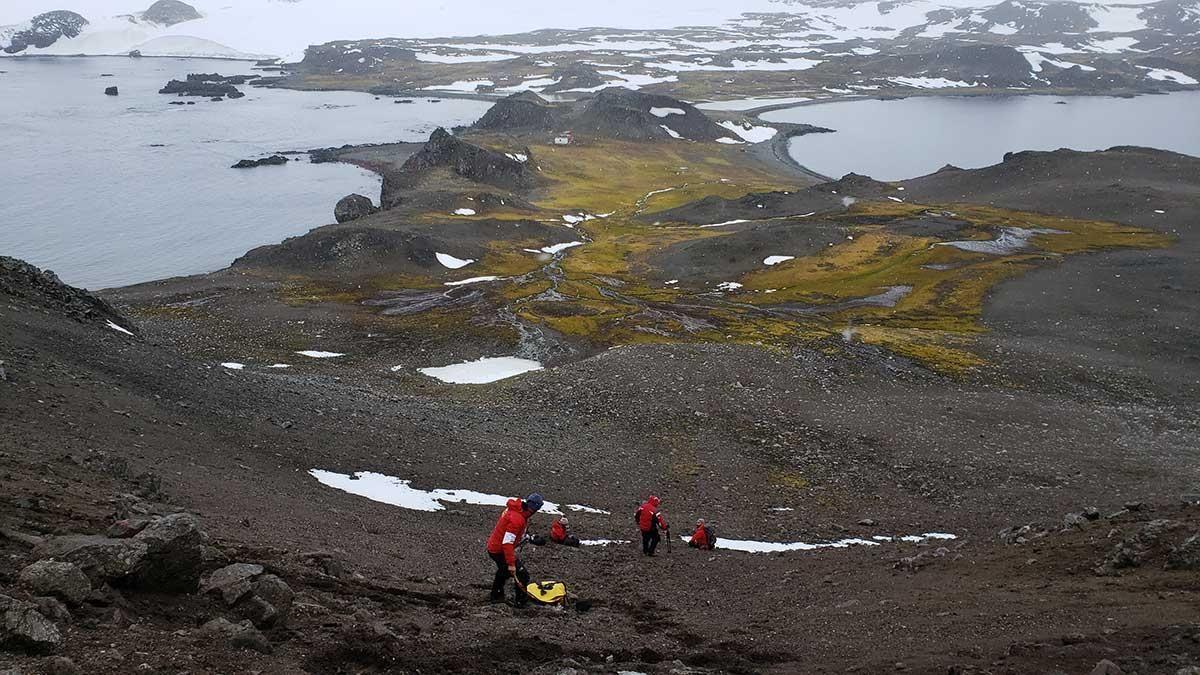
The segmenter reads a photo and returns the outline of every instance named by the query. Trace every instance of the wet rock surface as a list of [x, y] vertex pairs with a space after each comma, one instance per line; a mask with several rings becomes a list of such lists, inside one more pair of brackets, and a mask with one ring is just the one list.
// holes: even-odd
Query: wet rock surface
[[338, 223], [343, 223], [355, 220], [370, 215], [376, 211], [376, 208], [369, 197], [357, 194], [351, 194], [339, 200], [335, 207], [334, 213], [335, 219]]

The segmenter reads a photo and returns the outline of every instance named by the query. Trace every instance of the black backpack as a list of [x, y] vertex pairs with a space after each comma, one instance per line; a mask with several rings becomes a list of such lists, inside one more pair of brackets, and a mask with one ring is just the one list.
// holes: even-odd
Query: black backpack
[[708, 544], [709, 549], [714, 549], [717, 541], [717, 537], [715, 534], [715, 529], [711, 526], [707, 525], [703, 527], [706, 534]]

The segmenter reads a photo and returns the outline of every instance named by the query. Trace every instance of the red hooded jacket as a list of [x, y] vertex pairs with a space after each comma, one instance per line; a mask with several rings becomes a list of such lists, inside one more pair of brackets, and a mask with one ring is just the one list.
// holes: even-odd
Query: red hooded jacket
[[564, 543], [567, 538], [567, 529], [560, 520], [556, 520], [551, 524], [550, 535], [551, 542], [559, 543]]
[[514, 566], [516, 562], [515, 546], [522, 541], [525, 533], [527, 517], [523, 509], [524, 505], [522, 499], [515, 498], [508, 500], [506, 509], [499, 518], [496, 525], [487, 542], [487, 551], [491, 554], [503, 554], [508, 566]]
[[658, 509], [661, 501], [658, 497], [652, 496], [637, 509], [636, 515], [638, 526], [642, 532], [650, 532], [655, 529], [656, 525], [660, 529], [667, 529], [667, 524], [665, 518]]
[[698, 525], [691, 538], [690, 543], [693, 546], [700, 549], [707, 549], [711, 548], [706, 527], [703, 525]]

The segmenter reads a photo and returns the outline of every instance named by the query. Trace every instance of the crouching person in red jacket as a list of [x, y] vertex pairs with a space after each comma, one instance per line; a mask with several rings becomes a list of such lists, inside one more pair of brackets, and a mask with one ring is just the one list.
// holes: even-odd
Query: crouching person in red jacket
[[528, 519], [543, 507], [543, 499], [539, 493], [533, 493], [524, 500], [514, 498], [508, 501], [506, 509], [499, 518], [496, 525], [487, 542], [487, 553], [497, 567], [490, 596], [491, 602], [501, 602], [504, 597], [504, 589], [508, 579], [512, 577], [517, 585], [515, 589], [514, 604], [522, 607], [528, 599], [524, 590], [528, 585], [531, 578], [516, 554], [516, 546], [523, 541]]
[[550, 531], [550, 539], [553, 543], [574, 547], [579, 547], [581, 543], [579, 538], [568, 531], [568, 519], [564, 516], [559, 516], [552, 524]]
[[689, 541], [689, 546], [703, 550], [712, 550], [715, 548], [716, 538], [713, 528], [706, 525], [704, 519], [698, 519], [696, 528]]

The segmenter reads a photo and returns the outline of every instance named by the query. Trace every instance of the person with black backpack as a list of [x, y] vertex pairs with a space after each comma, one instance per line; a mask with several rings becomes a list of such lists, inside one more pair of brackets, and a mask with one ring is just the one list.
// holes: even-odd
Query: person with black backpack
[[670, 534], [669, 528], [663, 514], [659, 508], [661, 501], [658, 497], [653, 495], [635, 511], [635, 520], [642, 535], [642, 555], [653, 556], [660, 539], [659, 529], [666, 531], [669, 538]]
[[705, 520], [702, 518], [697, 521], [696, 528], [688, 542], [689, 546], [695, 548], [702, 550], [714, 550], [717, 539], [714, 528], [710, 525], [706, 525]]

